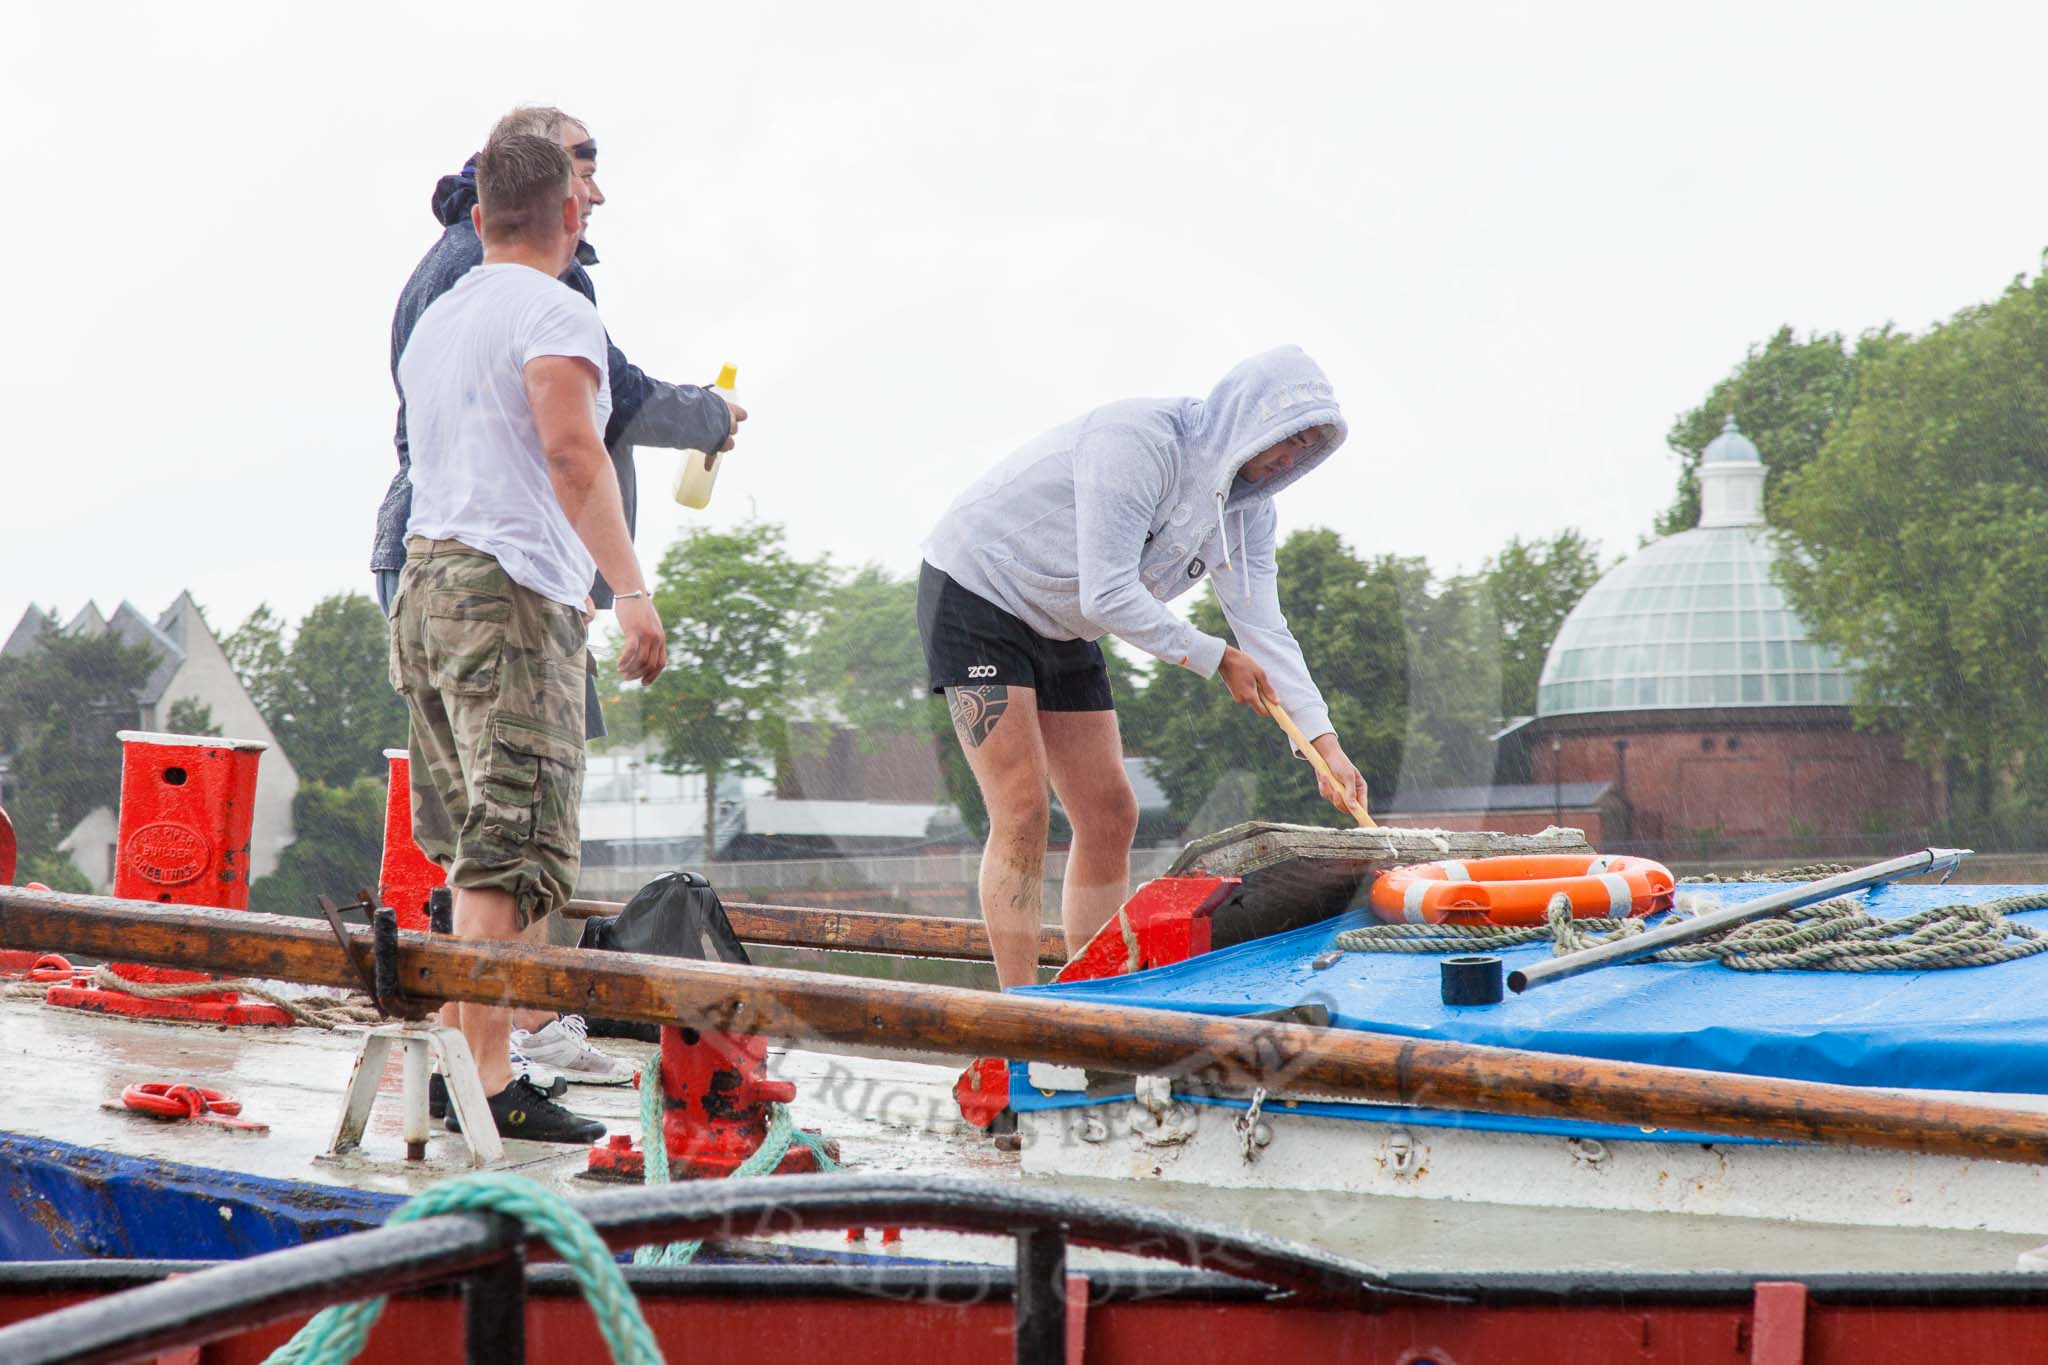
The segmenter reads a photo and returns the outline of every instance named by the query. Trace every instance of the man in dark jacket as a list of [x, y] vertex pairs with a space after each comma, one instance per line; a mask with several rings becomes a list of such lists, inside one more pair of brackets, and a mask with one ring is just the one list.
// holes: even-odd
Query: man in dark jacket
[[[673, 384], [654, 379], [632, 363], [608, 337], [613, 411], [603, 435], [618, 479], [629, 532], [637, 527], [637, 480], [633, 449], [640, 444], [679, 449], [728, 450], [746, 411], [705, 387]], [[440, 178], [431, 202], [444, 233], [416, 267], [401, 294], [392, 324], [390, 358], [393, 375], [415, 322], [428, 306], [482, 260], [482, 248], [469, 213], [477, 201], [473, 157], [460, 174]], [[404, 540], [411, 499], [405, 412], [401, 394], [395, 434], [398, 468], [378, 511], [371, 564], [380, 603], [386, 611], [405, 560]], [[551, 108], [521, 108], [506, 116], [491, 135], [522, 133], [559, 138], [572, 155], [587, 210], [605, 201], [595, 182], [596, 145], [583, 124]], [[595, 289], [585, 267], [597, 262], [595, 251], [583, 240], [563, 281], [596, 303]], [[587, 729], [593, 737], [604, 734], [593, 682], [587, 695]], [[612, 591], [599, 574], [592, 588], [593, 605], [602, 610], [612, 606]]]

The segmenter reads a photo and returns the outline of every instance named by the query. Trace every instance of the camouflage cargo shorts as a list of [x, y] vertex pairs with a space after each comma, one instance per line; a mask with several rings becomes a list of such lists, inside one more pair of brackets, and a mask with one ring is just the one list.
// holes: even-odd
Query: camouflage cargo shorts
[[571, 893], [580, 865], [579, 815], [584, 765], [584, 700], [587, 632], [582, 613], [514, 583], [493, 557], [455, 541], [412, 538], [393, 607], [390, 636], [390, 680], [408, 704], [415, 840], [457, 888], [505, 890], [515, 896], [519, 928], [562, 907]]

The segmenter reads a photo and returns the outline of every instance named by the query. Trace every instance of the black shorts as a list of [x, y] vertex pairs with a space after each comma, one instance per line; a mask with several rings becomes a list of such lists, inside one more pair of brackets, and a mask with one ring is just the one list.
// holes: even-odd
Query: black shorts
[[1100, 645], [1090, 640], [1047, 640], [1013, 615], [959, 585], [928, 562], [922, 566], [918, 587], [918, 620], [931, 691], [986, 685], [1007, 685], [1033, 688], [1039, 711], [1105, 711], [1114, 709], [1110, 680]]

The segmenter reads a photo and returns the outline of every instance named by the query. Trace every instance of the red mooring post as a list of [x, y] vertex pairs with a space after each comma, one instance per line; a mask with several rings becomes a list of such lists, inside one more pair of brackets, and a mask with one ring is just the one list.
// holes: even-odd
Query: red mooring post
[[[242, 910], [247, 908], [250, 882], [250, 847], [258, 764], [266, 744], [256, 741], [122, 731], [123, 766], [113, 892], [119, 898]], [[283, 1009], [266, 1003], [241, 1003], [233, 991], [155, 1000], [117, 990], [67, 984], [52, 986], [46, 997], [50, 1004], [129, 1016], [217, 1023], [289, 1025], [291, 1018]], [[129, 981], [149, 984], [202, 982], [212, 979], [207, 973], [116, 963], [110, 970]]]
[[389, 748], [383, 752], [388, 764], [386, 817], [379, 885], [379, 901], [395, 910], [400, 928], [425, 932], [429, 927], [426, 903], [430, 891], [445, 884], [446, 872], [426, 856], [413, 837], [411, 791], [409, 777], [409, 751]]
[[[662, 1092], [662, 1130], [672, 1179], [724, 1178], [755, 1153], [767, 1135], [773, 1103], [789, 1103], [796, 1097], [795, 1085], [766, 1078], [766, 1039], [759, 1036], [663, 1026], [658, 1071]], [[643, 1178], [644, 1153], [621, 1136], [590, 1150], [586, 1167], [591, 1174], [635, 1180]], [[792, 1141], [771, 1174], [807, 1173], [819, 1170], [817, 1155], [806, 1143]], [[837, 1143], [825, 1141], [828, 1155], [837, 1160]]]

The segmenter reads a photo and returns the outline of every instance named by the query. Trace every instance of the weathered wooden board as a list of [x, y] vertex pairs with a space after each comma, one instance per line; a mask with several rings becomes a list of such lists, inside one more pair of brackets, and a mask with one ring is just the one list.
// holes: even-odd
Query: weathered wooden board
[[1190, 843], [1168, 870], [1168, 876], [1197, 869], [1243, 879], [1245, 885], [1213, 914], [1212, 946], [1219, 948], [1322, 921], [1363, 903], [1375, 874], [1392, 867], [1447, 858], [1463, 859], [1517, 855], [1592, 852], [1580, 830], [1560, 828], [1534, 835], [1407, 829], [1391, 827], [1333, 828], [1250, 821]]

